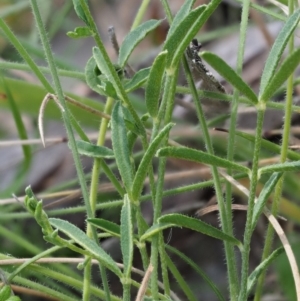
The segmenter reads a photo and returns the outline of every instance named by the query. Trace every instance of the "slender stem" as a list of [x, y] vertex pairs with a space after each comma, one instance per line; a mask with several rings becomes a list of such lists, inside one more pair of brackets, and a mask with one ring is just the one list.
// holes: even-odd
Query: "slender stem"
[[[68, 108], [66, 103], [61, 85], [59, 79], [56, 67], [51, 49], [50, 44], [48, 40], [46, 31], [41, 17], [36, 0], [31, 0], [31, 4], [32, 8], [36, 21], [40, 36], [45, 52], [46, 57], [50, 68], [57, 96], [60, 102], [64, 109], [62, 113], [63, 118], [66, 128], [70, 146], [74, 160], [75, 165], [85, 204], [87, 215], [91, 219], [94, 215], [89, 200], [89, 196], [84, 174], [82, 166], [77, 149], [76, 143], [70, 120], [70, 116]], [[110, 295], [107, 282], [105, 283], [106, 276], [102, 277], [105, 273], [105, 269], [99, 263], [104, 289], [108, 296]], [[96, 231], [94, 227], [92, 227], [93, 238], [97, 242], [98, 240]]]
[[142, 137], [142, 141], [144, 144], [147, 139], [145, 128], [138, 115], [134, 109], [128, 96], [125, 91], [125, 90], [115, 69], [108, 55], [103, 43], [101, 39], [96, 25], [94, 20], [91, 15], [87, 2], [84, 0], [80, 0], [81, 6], [88, 21], [90, 29], [93, 33], [93, 36], [97, 46], [107, 64], [110, 73], [113, 79], [116, 84], [116, 88], [121, 96], [121, 100], [124, 102], [131, 114], [137, 126], [141, 132]]
[[[227, 152], [227, 158], [230, 162], [234, 160], [235, 143], [237, 118], [237, 114], [239, 99], [239, 93], [236, 88], [233, 95], [233, 101], [232, 103], [229, 133], [228, 137]], [[237, 74], [241, 75], [243, 66], [243, 60], [245, 48], [245, 43], [249, 12], [250, 4], [250, 0], [244, 0], [242, 8], [242, 15], [240, 29], [239, 49], [238, 53], [237, 62]], [[228, 274], [229, 282], [230, 298], [232, 301], [237, 300], [238, 296], [238, 292], [239, 282], [237, 271], [236, 260], [233, 246], [228, 246]], [[226, 211], [228, 226], [228, 234], [233, 236], [232, 209], [231, 207], [232, 203], [232, 188], [231, 183], [227, 182], [226, 185]], [[232, 176], [232, 170], [228, 168], [227, 173]]]
[[[123, 296], [122, 300], [125, 301], [130, 301], [131, 299], [131, 295], [130, 291], [131, 285], [130, 283], [125, 283], [127, 284], [123, 284]], [[127, 280], [126, 278], [127, 282], [129, 280], [130, 282], [130, 279]]]
[[257, 118], [257, 122], [255, 138], [254, 150], [252, 166], [252, 170], [250, 186], [248, 205], [246, 224], [245, 228], [244, 237], [244, 249], [242, 253], [242, 261], [241, 280], [241, 284], [239, 297], [238, 301], [243, 301], [247, 299], [247, 284], [249, 265], [249, 260], [250, 246], [252, 234], [252, 229], [251, 225], [256, 194], [256, 188], [258, 181], [258, 166], [260, 151], [262, 136], [262, 132], [265, 108], [258, 108]]
[[158, 245], [160, 257], [162, 272], [162, 276], [164, 287], [164, 295], [169, 297], [171, 292], [169, 280], [167, 264], [167, 256], [165, 248], [164, 239], [163, 235], [160, 231], [159, 236], [159, 243]]
[[[166, 75], [163, 98], [161, 105], [160, 111], [158, 115], [158, 120], [154, 124], [153, 133], [153, 137], [158, 131], [161, 120], [165, 115], [164, 123], [166, 124], [171, 121], [175, 95], [176, 89], [176, 84], [178, 76], [179, 66], [172, 72]], [[161, 213], [162, 203], [163, 189], [165, 173], [166, 162], [166, 158], [159, 158], [158, 176], [154, 206], [154, 213], [153, 224], [157, 223], [157, 219], [160, 217]], [[156, 301], [158, 298], [158, 287], [157, 283], [158, 275], [158, 260], [159, 238], [158, 236], [155, 236], [152, 241], [151, 250], [151, 263], [153, 267], [153, 271], [151, 279], [151, 288], [152, 296]], [[167, 139], [161, 144], [166, 145], [167, 140]], [[163, 109], [166, 105], [166, 110]], [[160, 113], [165, 111], [165, 114]], [[161, 262], [164, 264], [166, 262]]]
[[169, 5], [167, 0], [161, 0], [164, 10], [165, 13], [167, 17], [167, 19], [169, 23], [170, 24], [171, 24], [173, 20], [173, 16]]
[[[92, 172], [90, 190], [90, 204], [93, 214], [95, 213], [97, 200], [99, 182], [99, 178], [102, 159], [95, 158], [94, 161]], [[89, 261], [86, 265], [84, 271], [84, 281], [83, 296], [83, 300], [88, 301], [90, 300], [90, 289], [91, 267], [91, 262]], [[97, 141], [97, 146], [103, 146], [105, 142], [105, 137], [108, 125], [109, 119], [102, 118]], [[110, 115], [111, 113], [114, 101], [113, 99], [109, 97], [106, 102], [104, 113]], [[87, 234], [89, 237], [93, 237], [93, 229], [92, 225], [88, 223], [87, 226]], [[106, 300], [110, 300], [110, 294], [106, 294]], [[101, 276], [106, 278], [106, 273], [102, 274], [101, 272]], [[110, 290], [104, 290], [107, 292]], [[104, 284], [107, 280], [103, 282]]]
[[[211, 140], [205, 118], [201, 103], [198, 99], [198, 95], [188, 64], [185, 59], [183, 62], [186, 75], [188, 83], [192, 93], [193, 98], [196, 108], [197, 116], [201, 126], [207, 151], [210, 154], [214, 154], [214, 152]], [[219, 210], [221, 221], [222, 230], [227, 234], [233, 233], [231, 229], [229, 229], [230, 223], [228, 223], [225, 205], [222, 193], [221, 182], [218, 172], [217, 168], [215, 166], [211, 166], [211, 168], [216, 194], [217, 201], [219, 206]], [[228, 242], [224, 242], [226, 261], [228, 269], [228, 273], [230, 276], [229, 281], [235, 278], [236, 270], [236, 263], [234, 257], [234, 251], [232, 247]], [[239, 284], [237, 283], [231, 283], [231, 292], [237, 291], [236, 286]]]
[[132, 25], [131, 30], [135, 29], [142, 21], [143, 18], [150, 2], [150, 0], [143, 0], [142, 4], [141, 4], [134, 20]]
[[32, 59], [26, 50], [3, 20], [0, 17], [0, 28], [9, 40], [17, 50], [22, 57], [27, 63], [30, 68], [35, 74], [48, 92], [53, 94], [55, 92], [53, 88], [49, 83], [48, 81], [42, 73], [39, 68]]
[[[285, 106], [285, 110], [283, 132], [281, 150], [280, 158], [280, 162], [283, 163], [286, 161], [289, 148], [289, 143], [291, 124], [293, 108], [293, 87], [294, 73], [288, 78], [287, 85], [287, 89]], [[272, 204], [271, 213], [275, 216], [277, 216], [281, 199], [284, 177], [284, 173], [283, 175], [276, 185]], [[267, 232], [266, 237], [264, 244], [264, 248], [262, 256], [262, 262], [269, 256], [271, 252], [274, 235], [274, 229], [271, 224], [268, 224]], [[256, 288], [254, 301], [258, 301], [261, 300], [261, 294], [262, 296], [264, 281], [265, 283], [266, 269], [260, 276]], [[292, 53], [294, 49], [294, 36], [292, 35], [289, 41], [289, 52]], [[294, 0], [288, 1], [289, 5], [289, 16], [294, 12]]]
[[[32, 68], [30, 66], [23, 63], [9, 62], [0, 60], [0, 68], [2, 69], [6, 69], [10, 70], [10, 69], [27, 71], [29, 72], [33, 72]], [[66, 70], [62, 69], [58, 69], [58, 74], [61, 76], [73, 78], [85, 81], [85, 76], [83, 72], [77, 71]], [[40, 73], [44, 73], [48, 74], [51, 73], [50, 68], [38, 65], [37, 66], [38, 70], [42, 72]]]

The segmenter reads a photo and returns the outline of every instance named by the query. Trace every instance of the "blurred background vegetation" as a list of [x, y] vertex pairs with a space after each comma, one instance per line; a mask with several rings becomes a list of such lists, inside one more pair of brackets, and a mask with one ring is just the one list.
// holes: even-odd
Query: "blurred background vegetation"
[[[7, 100], [8, 90], [16, 104], [26, 128], [27, 138], [39, 139], [37, 124], [39, 107], [46, 93], [32, 74], [23, 67], [6, 63], [23, 63], [21, 58], [4, 36], [0, 34], [0, 133], [1, 137], [0, 154], [0, 235], [1, 239], [0, 252], [21, 258], [30, 257], [46, 247], [40, 228], [24, 209], [22, 198], [26, 186], [31, 185], [35, 193], [44, 199], [45, 208], [51, 216], [60, 216], [83, 228], [85, 216], [82, 209], [73, 209], [82, 205], [72, 159], [65, 137], [65, 132], [58, 109], [51, 103], [45, 113], [45, 136], [48, 141], [44, 150], [39, 140], [27, 148], [28, 156], [24, 158], [24, 151], [18, 141], [21, 137], [17, 129], [10, 104]], [[40, 6], [51, 42], [57, 65], [62, 70], [78, 71], [77, 78], [61, 77], [64, 89], [76, 99], [99, 109], [103, 108], [103, 98], [90, 90], [84, 80], [84, 66], [92, 54], [93, 39], [71, 39], [65, 34], [81, 24], [74, 12], [72, 0], [42, 0]], [[204, 48], [216, 53], [232, 66], [235, 66], [241, 8], [238, 2], [225, 0], [197, 37], [202, 43]], [[195, 261], [208, 274], [221, 290], [226, 291], [227, 285], [222, 244], [208, 237], [186, 230], [175, 229], [166, 234], [171, 245], [177, 248]], [[256, 90], [268, 50], [282, 23], [252, 10], [246, 49], [243, 78]], [[107, 50], [112, 60], [116, 61], [117, 56], [109, 39], [108, 28], [113, 25], [120, 44], [129, 31], [140, 4], [139, 0], [90, 0], [92, 11]], [[47, 66], [29, 5], [29, 0], [0, 0], [0, 15], [14, 32], [34, 60], [41, 66]], [[288, 235], [300, 264], [300, 238], [299, 234], [300, 214], [300, 174], [290, 174], [286, 177], [281, 213], [288, 220], [282, 224]], [[177, 124], [172, 137], [183, 144], [203, 148], [198, 139], [201, 134], [196, 124], [195, 111], [188, 96], [179, 94], [173, 116]], [[264, 300], [295, 300], [292, 276], [286, 258], [282, 255], [270, 270], [266, 279]], [[210, 174], [206, 167], [171, 159], [168, 163], [168, 174], [166, 180], [166, 189], [209, 179]], [[214, 200], [214, 191], [210, 188], [164, 199], [164, 212], [181, 212], [192, 215]], [[168, 30], [168, 25], [166, 21], [150, 35], [137, 47], [129, 62], [135, 70], [149, 66], [161, 48]], [[200, 300], [216, 300], [210, 289], [192, 269], [178, 259], [177, 266]], [[277, 143], [281, 140], [282, 111], [268, 110], [265, 125], [265, 138]], [[96, 137], [100, 119], [89, 113], [70, 105], [76, 117], [90, 137]], [[252, 269], [260, 260], [267, 220], [262, 219], [254, 235], [251, 257]], [[240, 109], [238, 128], [253, 134], [256, 117], [255, 113], [243, 105]], [[119, 198], [106, 178], [101, 177], [99, 189], [99, 203]], [[236, 159], [247, 162], [252, 156], [252, 143], [237, 138]], [[151, 0], [143, 20], [164, 19], [164, 13], [159, 0]], [[115, 260], [121, 261], [121, 254], [118, 243], [115, 239], [103, 240], [103, 246]], [[216, 152], [221, 155], [226, 153], [226, 134], [212, 131]], [[241, 238], [245, 221], [245, 212], [235, 211], [234, 218], [237, 239]], [[99, 211], [97, 216], [119, 222], [120, 207]], [[142, 89], [129, 97], [142, 116], [145, 112]], [[299, 129], [299, 117], [295, 113], [291, 135], [291, 143], [298, 143]], [[52, 287], [61, 286], [53, 281], [39, 278], [34, 272], [27, 272], [28, 279], [46, 282]], [[216, 226], [220, 223], [215, 212], [200, 218]], [[114, 293], [120, 294], [120, 284], [110, 275], [110, 287]], [[151, 204], [144, 202], [143, 213], [149, 222], [152, 217]], [[177, 12], [184, 0], [169, 1], [173, 14]], [[276, 155], [262, 150], [262, 159], [276, 160]], [[88, 179], [92, 161], [82, 157]], [[246, 199], [237, 192], [234, 202], [244, 204]], [[56, 256], [75, 256], [69, 250], [61, 250]], [[135, 255], [134, 267], [141, 267], [139, 255]], [[33, 295], [21, 294], [23, 300], [34, 300]], [[284, 93], [276, 95], [278, 103], [284, 100]], [[186, 82], [182, 73], [179, 84], [185, 86]], [[20, 197], [18, 203], [12, 197], [12, 192]], [[65, 287], [71, 296], [76, 294], [71, 288]], [[182, 297], [181, 293], [173, 282], [173, 289]], [[271, 6], [267, 1], [260, 1], [260, 5]], [[295, 102], [300, 97], [295, 87]], [[73, 267], [74, 277], [81, 273]], [[35, 300], [44, 300], [42, 296], [37, 296]], [[224, 83], [229, 93], [233, 90]], [[95, 272], [95, 283], [100, 280]], [[106, 144], [110, 145], [109, 135]], [[243, 185], [249, 185], [244, 179]], [[64, 208], [73, 208], [69, 212]]]

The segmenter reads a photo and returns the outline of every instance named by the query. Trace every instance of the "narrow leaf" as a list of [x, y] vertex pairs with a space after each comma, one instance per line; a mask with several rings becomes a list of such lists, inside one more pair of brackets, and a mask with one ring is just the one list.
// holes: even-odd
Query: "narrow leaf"
[[[113, 93], [117, 94], [119, 91], [120, 93], [118, 84], [114, 78], [109, 67], [110, 63], [105, 60], [101, 52], [98, 47], [94, 47], [93, 50], [93, 56], [95, 60], [96, 64], [100, 71], [100, 76], [101, 74], [102, 78], [100, 81], [100, 84], [98, 84], [98, 87], [105, 91], [105, 95], [107, 95], [107, 92], [111, 92], [115, 90], [117, 90]], [[115, 70], [117, 71], [119, 76], [122, 76], [122, 72], [119, 73], [118, 70], [122, 71], [122, 68], [118, 67], [118, 69], [115, 65]], [[112, 96], [113, 97], [118, 99], [120, 97]]]
[[174, 18], [168, 32], [167, 37], [167, 38], [172, 35], [175, 30], [180, 24], [182, 21], [188, 14], [192, 8], [195, 2], [195, 0], [186, 0], [177, 13]]
[[143, 39], [144, 39], [147, 34], [158, 26], [161, 22], [161, 20], [149, 20], [144, 23], [140, 25], [130, 32], [125, 38], [120, 48], [119, 54], [118, 63], [121, 67], [124, 67], [130, 55], [138, 43]]
[[157, 115], [159, 106], [159, 103], [162, 87], [163, 78], [165, 69], [166, 59], [167, 55], [167, 51], [163, 51], [156, 57], [152, 65], [152, 66], [147, 83], [146, 89], [145, 92], [145, 98], [146, 102], [147, 110], [154, 119]]
[[164, 230], [169, 228], [174, 227], [174, 224], [168, 223], [158, 223], [160, 224], [155, 224], [153, 225], [140, 237], [140, 241], [143, 242], [152, 238], [152, 236], [156, 235], [160, 232]]
[[248, 98], [252, 103], [256, 104], [258, 101], [257, 97], [252, 89], [243, 80], [226, 62], [216, 55], [212, 53], [208, 52], [202, 52], [201, 57], [206, 61], [222, 76], [233, 86]]
[[199, 21], [202, 14], [206, 8], [206, 4], [198, 7], [192, 11], [178, 24], [176, 28], [166, 41], [164, 48], [164, 50], [167, 50], [168, 52], [167, 64], [168, 68], [172, 66], [176, 66], [179, 62], [180, 59], [183, 54], [189, 43], [194, 37], [201, 27], [202, 23], [199, 27]]
[[91, 239], [80, 229], [67, 221], [55, 218], [50, 218], [49, 221], [51, 225], [64, 233], [72, 239], [83, 248], [90, 252], [92, 255], [104, 265], [118, 276], [121, 277], [122, 273], [119, 268], [116, 264], [114, 260], [98, 245]]
[[271, 80], [275, 72], [282, 54], [285, 48], [290, 37], [294, 31], [300, 19], [300, 10], [298, 9], [289, 17], [278, 35], [269, 54], [262, 74], [261, 79], [259, 98], [265, 90], [265, 89]]
[[294, 71], [298, 66], [300, 62], [300, 49], [297, 49], [285, 59], [279, 69], [268, 84], [264, 90], [261, 94], [261, 101], [266, 102], [271, 98], [278, 89], [287, 79]]
[[158, 220], [159, 223], [172, 223], [174, 226], [179, 227], [183, 227], [188, 228], [193, 230], [218, 239], [232, 243], [236, 245], [241, 249], [243, 249], [243, 246], [241, 242], [235, 238], [231, 236], [226, 234], [220, 230], [198, 219], [189, 217], [181, 214], [169, 214], [161, 217]]
[[77, 141], [76, 142], [79, 154], [94, 158], [104, 158], [109, 159], [114, 158], [114, 152], [110, 149], [106, 147], [102, 146], [98, 146], [91, 143], [86, 142], [81, 140]]
[[259, 196], [254, 206], [251, 226], [254, 231], [255, 227], [259, 217], [263, 211], [267, 201], [269, 197], [273, 191], [277, 183], [281, 177], [283, 173], [275, 172], [270, 178], [264, 186], [264, 187]]
[[120, 237], [120, 226], [117, 224], [107, 220], [100, 218], [91, 218], [87, 219], [87, 222], [91, 224], [105, 232], [110, 234], [115, 237]]
[[149, 166], [151, 163], [156, 151], [158, 148], [164, 137], [167, 135], [174, 124], [170, 123], [164, 127], [153, 141], [152, 141], [144, 155], [139, 166], [133, 181], [132, 192], [132, 194], [133, 200], [137, 200], [139, 197], [143, 187], [146, 176], [148, 172]]
[[122, 178], [124, 184], [127, 190], [130, 191], [133, 181], [133, 175], [132, 166], [130, 160], [129, 146], [128, 145], [127, 134], [122, 107], [121, 102], [116, 102], [116, 103], [113, 109], [111, 121], [112, 133], [112, 143], [117, 165]]
[[[86, 17], [84, 12], [80, 3], [80, 0], [73, 0], [73, 5], [76, 13], [79, 18], [87, 25], [89, 25], [88, 22], [87, 17]], [[86, 2], [88, 1], [86, 0], [85, 0]]]
[[176, 280], [178, 284], [179, 285], [186, 296], [188, 298], [185, 300], [193, 301], [197, 301], [197, 299], [193, 293], [190, 287], [186, 282], [184, 278], [177, 268], [168, 255], [165, 255], [166, 259], [168, 268], [170, 271], [172, 275]]
[[269, 179], [264, 186], [263, 190], [261, 192], [256, 203], [255, 204], [252, 219], [252, 229], [254, 230], [255, 227], [257, 223], [258, 219], [262, 212], [269, 197], [273, 191], [277, 183], [281, 177], [283, 173], [274, 173]]
[[173, 157], [177, 158], [196, 162], [219, 167], [228, 168], [248, 173], [251, 171], [247, 167], [238, 164], [221, 158], [214, 155], [211, 155], [202, 151], [184, 147], [164, 147], [166, 148], [159, 149], [156, 156], [163, 157]]
[[159, 233], [161, 231], [168, 228], [173, 227], [182, 227], [190, 229], [212, 237], [232, 243], [236, 245], [242, 250], [243, 246], [241, 242], [233, 237], [226, 234], [220, 230], [198, 219], [193, 218], [180, 214], [169, 214], [163, 216], [158, 219], [158, 224], [151, 227], [145, 232], [139, 240], [144, 241]]
[[[261, 142], [262, 147], [266, 149], [275, 153], [276, 154], [280, 154], [281, 150], [281, 148], [279, 145], [265, 139], [262, 139]], [[255, 136], [251, 134], [243, 132], [238, 131], [234, 131], [236, 135], [244, 138], [254, 143], [255, 141]], [[300, 154], [294, 151], [288, 149], [287, 154], [288, 159], [293, 160], [300, 160]]]
[[259, 169], [259, 175], [266, 173], [275, 172], [292, 172], [296, 171], [299, 172], [300, 170], [300, 161], [294, 161], [292, 162], [288, 162], [275, 164], [263, 167]]
[[269, 265], [280, 255], [284, 252], [284, 248], [282, 247], [281, 247], [277, 249], [270, 254], [268, 258], [267, 258], [255, 268], [255, 270], [249, 275], [247, 283], [247, 296], [249, 296], [254, 285], [261, 273], [268, 268]]
[[165, 245], [165, 246], [167, 250], [172, 252], [179, 256], [182, 260], [186, 262], [190, 267], [196, 271], [199, 275], [211, 288], [213, 290], [220, 301], [225, 301], [225, 299], [222, 295], [220, 291], [213, 281], [208, 277], [204, 271], [200, 268], [198, 264], [197, 264], [187, 256], [173, 247], [168, 244]]
[[134, 75], [124, 86], [126, 92], [128, 93], [133, 91], [140, 87], [147, 81], [151, 68], [149, 67], [140, 70], [134, 74]]
[[121, 239], [121, 248], [124, 267], [124, 275], [126, 278], [130, 278], [133, 256], [133, 246], [134, 248], [133, 239], [133, 228], [131, 210], [131, 204], [127, 194], [124, 197], [124, 203], [121, 212], [121, 225], [120, 229]]

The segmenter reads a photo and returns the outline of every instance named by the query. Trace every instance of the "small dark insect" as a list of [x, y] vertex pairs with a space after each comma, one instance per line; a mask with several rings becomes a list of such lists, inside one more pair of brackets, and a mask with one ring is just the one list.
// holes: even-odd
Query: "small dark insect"
[[198, 41], [197, 39], [193, 39], [190, 44], [186, 51], [187, 55], [190, 60], [194, 73], [197, 73], [200, 78], [203, 82], [204, 86], [210, 91], [214, 91], [224, 93], [226, 93], [225, 89], [215, 78], [208, 70], [204, 64], [203, 64], [202, 60], [198, 54], [202, 46]]
[[[201, 82], [200, 88], [207, 91], [222, 93], [226, 93], [225, 89], [221, 83], [216, 79], [206, 67], [198, 54], [202, 46], [197, 40], [198, 39], [193, 39], [190, 44], [186, 51], [186, 55], [193, 74], [194, 79]], [[213, 118], [219, 115], [228, 113], [230, 107], [230, 103], [225, 101], [218, 100], [205, 97], [201, 97], [201, 103], [207, 118]]]

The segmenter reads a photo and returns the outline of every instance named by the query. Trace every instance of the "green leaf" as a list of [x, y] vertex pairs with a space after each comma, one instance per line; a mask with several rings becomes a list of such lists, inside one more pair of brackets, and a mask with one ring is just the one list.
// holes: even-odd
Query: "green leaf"
[[[262, 139], [261, 142], [261, 146], [266, 149], [275, 153], [276, 154], [280, 154], [281, 150], [281, 147], [278, 145], [265, 139]], [[251, 134], [249, 134], [244, 132], [236, 131], [235, 132], [236, 135], [244, 138], [254, 143], [255, 141], [255, 136]], [[300, 160], [300, 154], [294, 151], [288, 149], [287, 154], [288, 159], [293, 160]]]
[[124, 86], [126, 92], [128, 93], [133, 91], [140, 87], [147, 81], [150, 71], [151, 68], [149, 67], [140, 70], [134, 74], [134, 75]]
[[168, 50], [167, 64], [168, 68], [176, 66], [179, 62], [180, 59], [183, 54], [189, 43], [194, 37], [197, 33], [203, 24], [200, 21], [202, 15], [206, 8], [206, 5], [202, 5], [193, 10], [178, 24], [176, 28], [173, 32], [168, 38], [164, 46], [164, 50]]
[[11, 295], [11, 289], [9, 285], [4, 285], [0, 290], [0, 301], [7, 301], [8, 299]]
[[[80, 3], [80, 0], [71, 0], [73, 1], [73, 5], [76, 13], [79, 18], [87, 25], [89, 25], [87, 18], [84, 12]], [[86, 2], [88, 1], [86, 0], [85, 0]]]
[[167, 55], [167, 51], [162, 51], [164, 52], [159, 53], [157, 57], [155, 59], [152, 65], [152, 66], [147, 83], [146, 89], [145, 92], [145, 98], [147, 109], [147, 110], [154, 119], [157, 115], [159, 106], [159, 102], [162, 88], [162, 84], [165, 70], [166, 59]]
[[180, 227], [184, 227], [204, 234], [221, 240], [226, 241], [233, 244], [238, 246], [242, 251], [243, 247], [243, 246], [241, 242], [235, 238], [231, 236], [226, 234], [220, 230], [198, 219], [189, 217], [181, 214], [170, 214], [160, 217], [158, 220], [159, 223], [171, 223], [175, 225], [173, 226]]
[[178, 284], [179, 285], [186, 296], [188, 298], [185, 300], [193, 301], [197, 301], [197, 299], [193, 293], [190, 287], [186, 282], [184, 278], [177, 268], [168, 255], [165, 255], [165, 256], [167, 263], [168, 268], [170, 271], [172, 275], [176, 280]]
[[141, 161], [133, 181], [132, 192], [132, 198], [136, 201], [139, 197], [141, 193], [144, 183], [146, 177], [148, 172], [149, 166], [151, 163], [156, 151], [163, 139], [169, 132], [174, 125], [173, 123], [170, 123], [164, 127], [151, 143], [145, 153]]
[[197, 264], [187, 256], [175, 248], [171, 246], [168, 244], [165, 245], [165, 246], [167, 250], [172, 252], [179, 256], [182, 260], [186, 262], [190, 267], [196, 271], [199, 275], [211, 288], [213, 290], [220, 301], [225, 301], [225, 299], [218, 288], [214, 283], [206, 274], [202, 269], [200, 269], [198, 264]]
[[128, 109], [128, 108], [122, 106], [123, 116], [125, 123], [127, 129], [132, 132], [136, 134], [136, 135], [140, 135], [141, 133], [138, 128], [132, 115]]
[[274, 173], [269, 179], [264, 186], [264, 187], [259, 196], [253, 210], [252, 222], [251, 226], [254, 231], [254, 229], [257, 223], [258, 219], [262, 212], [269, 197], [274, 190], [275, 187], [282, 175], [282, 173]]
[[259, 169], [258, 172], [259, 175], [266, 173], [275, 172], [295, 172], [293, 171], [299, 172], [300, 170], [300, 161], [291, 161], [293, 162], [288, 162], [275, 164], [267, 166], [265, 166]]
[[184, 227], [204, 234], [218, 239], [232, 243], [238, 246], [242, 251], [243, 247], [241, 242], [235, 238], [226, 234], [220, 230], [198, 219], [189, 217], [181, 214], [170, 214], [162, 216], [158, 220], [158, 224], [151, 227], [147, 230], [141, 238], [142, 241], [148, 239], [152, 236], [157, 234], [158, 232], [170, 227]]
[[280, 255], [284, 252], [284, 248], [282, 246], [274, 251], [261, 263], [257, 266], [253, 272], [249, 275], [247, 283], [247, 296], [249, 296], [254, 285], [261, 273], [265, 270], [266, 270], [269, 265]]
[[103, 86], [102, 87], [103, 83], [99, 77], [99, 75], [97, 72], [98, 68], [95, 60], [94, 57], [91, 57], [88, 61], [85, 68], [85, 73], [86, 81], [89, 87], [94, 91], [101, 95], [107, 96], [106, 95], [106, 93]]
[[268, 56], [261, 78], [259, 98], [264, 92], [267, 86], [271, 80], [274, 75], [280, 59], [290, 37], [294, 31], [300, 19], [300, 10], [298, 9], [289, 17], [278, 35]]
[[114, 260], [94, 241], [87, 236], [83, 231], [74, 225], [64, 220], [54, 218], [50, 218], [49, 221], [51, 225], [64, 233], [72, 239], [79, 245], [83, 248], [88, 251], [98, 260], [105, 266], [117, 275], [117, 276], [122, 277], [122, 272], [116, 264]]
[[208, 52], [202, 52], [201, 57], [206, 61], [222, 76], [233, 86], [248, 98], [252, 103], [257, 104], [258, 100], [257, 97], [252, 89], [243, 80], [226, 62], [216, 55], [212, 53]]
[[161, 20], [149, 20], [144, 23], [140, 25], [133, 30], [127, 34], [120, 48], [119, 54], [118, 63], [121, 67], [124, 67], [130, 55], [139, 42], [143, 39], [144, 39], [147, 34], [158, 26], [161, 22]]
[[170, 223], [158, 223], [160, 224], [155, 224], [150, 227], [140, 238], [140, 241], [143, 242], [152, 238], [152, 236], [156, 235], [160, 232], [164, 230], [169, 228], [174, 227], [174, 224]]
[[78, 152], [82, 155], [83, 155], [94, 158], [104, 158], [109, 159], [114, 158], [114, 154], [113, 150], [103, 146], [94, 145], [94, 144], [79, 140], [80, 141], [76, 141]]
[[279, 69], [265, 88], [261, 95], [260, 100], [264, 102], [267, 102], [274, 94], [294, 71], [298, 66], [300, 62], [300, 49], [297, 49], [291, 54], [287, 57], [279, 68]]
[[127, 194], [125, 194], [124, 199], [124, 203], [121, 212], [121, 225], [120, 229], [121, 239], [121, 246], [122, 256], [124, 267], [124, 274], [125, 278], [130, 278], [131, 271], [132, 267], [133, 254], [134, 250], [133, 251], [134, 246], [133, 241], [133, 229], [131, 209], [131, 204]]
[[186, 17], [192, 8], [195, 2], [195, 0], [186, 0], [177, 13], [174, 18], [170, 27], [167, 36], [167, 40], [169, 36], [171, 36], [178, 26], [180, 26], [181, 21]]
[[132, 187], [133, 179], [133, 172], [130, 157], [126, 128], [124, 120], [124, 116], [121, 103], [120, 102], [116, 102], [115, 106], [114, 106], [111, 119], [112, 135], [112, 143], [117, 165], [124, 184], [128, 193]]
[[183, 147], [165, 147], [158, 150], [157, 156], [162, 157], [173, 157], [177, 158], [196, 162], [214, 166], [226, 168], [230, 168], [236, 170], [249, 173], [250, 172], [249, 168], [216, 156], [209, 154], [205, 152], [189, 148]]
[[76, 27], [74, 31], [71, 31], [67, 32], [67, 36], [74, 39], [84, 38], [92, 36], [92, 33], [88, 27]]
[[108, 233], [115, 237], [120, 237], [120, 226], [117, 224], [107, 220], [99, 218], [91, 218], [87, 219], [87, 222], [102, 230], [103, 231]]
[[[98, 84], [98, 88], [100, 88], [100, 90], [104, 91], [105, 95], [107, 95], [107, 93], [115, 93], [116, 95], [111, 97], [118, 99], [119, 95], [117, 96], [117, 92], [119, 92], [119, 90], [115, 91], [115, 89], [118, 89], [118, 85], [114, 79], [114, 78], [111, 73], [108, 62], [106, 62], [101, 52], [98, 47], [94, 47], [93, 50], [93, 56], [95, 60], [96, 64], [99, 69], [99, 70], [96, 71], [99, 72], [100, 71], [99, 75], [101, 76], [100, 84]], [[118, 71], [118, 75], [120, 75], [119, 73]]]

